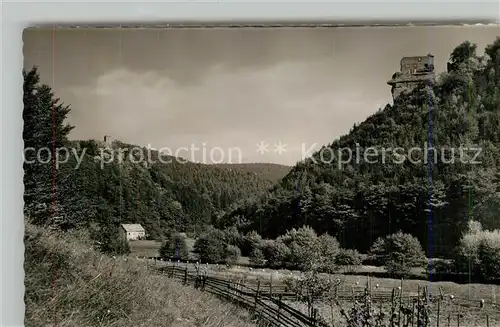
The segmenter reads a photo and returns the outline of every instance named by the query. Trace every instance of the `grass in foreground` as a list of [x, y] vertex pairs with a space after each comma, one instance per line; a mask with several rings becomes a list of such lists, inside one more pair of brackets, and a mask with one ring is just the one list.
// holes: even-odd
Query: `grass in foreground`
[[177, 327], [200, 326], [208, 327], [213, 326], [252, 326], [248, 312], [223, 302], [208, 294], [199, 292], [189, 287], [155, 274], [142, 263], [132, 258], [111, 258], [100, 254], [92, 248], [87, 236], [84, 232], [64, 234], [39, 228], [25, 221], [25, 301], [26, 309], [25, 326], [81, 326], [85, 327], [98, 326], [173, 326]]

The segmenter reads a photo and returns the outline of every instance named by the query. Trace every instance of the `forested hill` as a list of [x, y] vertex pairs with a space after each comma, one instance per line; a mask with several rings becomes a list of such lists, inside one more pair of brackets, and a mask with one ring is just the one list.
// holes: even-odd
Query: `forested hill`
[[[24, 83], [23, 137], [25, 149], [24, 176], [24, 187], [25, 215], [35, 224], [65, 229], [89, 227], [104, 239], [116, 239], [119, 223], [142, 223], [152, 238], [161, 238], [173, 229], [190, 233], [202, 232], [205, 225], [212, 224], [216, 217], [231, 209], [240, 200], [266, 191], [274, 184], [267, 178], [261, 178], [259, 174], [241, 169], [229, 169], [212, 165], [194, 163], [178, 158], [164, 156], [159, 160], [157, 152], [135, 146], [117, 141], [110, 144], [93, 140], [69, 141], [68, 136], [73, 127], [64, 121], [71, 108], [56, 97], [50, 86], [41, 84], [38, 71], [36, 67], [29, 71], [23, 71]], [[55, 148], [57, 156], [53, 154]]]
[[[149, 164], [147, 158], [147, 149], [115, 141], [109, 149], [99, 141], [70, 141], [70, 149], [75, 149], [79, 156], [83, 156], [78, 169], [74, 169], [78, 164], [76, 156], [72, 156], [57, 171], [57, 196], [59, 224], [70, 226], [84, 226], [92, 222], [96, 222], [102, 225], [116, 225], [121, 222], [142, 223], [152, 238], [160, 238], [166, 232], [173, 229], [195, 233], [203, 230], [204, 225], [211, 224], [213, 219], [227, 210], [238, 200], [263, 192], [272, 186], [271, 182], [251, 172], [225, 169], [210, 165], [183, 161], [183, 159], [163, 156], [161, 162], [156, 151], [151, 151]], [[120, 150], [124, 153], [121, 164], [119, 158]], [[139, 149], [144, 152], [141, 158]]]
[[216, 164], [215, 166], [229, 169], [233, 170], [237, 170], [245, 172], [250, 172], [256, 175], [262, 179], [268, 180], [275, 183], [279, 181], [290, 171], [291, 167], [283, 165], [270, 163], [242, 163], [240, 164]]
[[[446, 255], [455, 245], [469, 217], [473, 216], [487, 227], [500, 227], [498, 211], [497, 182], [500, 154], [500, 37], [486, 48], [484, 56], [478, 57], [475, 44], [465, 42], [457, 46], [450, 56], [449, 70], [437, 76], [430, 87], [422, 85], [409, 92], [403, 92], [394, 102], [351, 129], [350, 133], [341, 137], [291, 169], [290, 173], [257, 201], [246, 204], [227, 214], [217, 223], [221, 226], [236, 225], [242, 230], [256, 230], [265, 237], [276, 237], [292, 227], [311, 225], [318, 233], [327, 232], [338, 237], [342, 244], [365, 252], [377, 237], [401, 230], [417, 236], [428, 251], [435, 255]], [[345, 148], [350, 149], [353, 159], [349, 161], [347, 152]], [[435, 148], [424, 155], [426, 146]], [[482, 149], [478, 157], [476, 148]]]

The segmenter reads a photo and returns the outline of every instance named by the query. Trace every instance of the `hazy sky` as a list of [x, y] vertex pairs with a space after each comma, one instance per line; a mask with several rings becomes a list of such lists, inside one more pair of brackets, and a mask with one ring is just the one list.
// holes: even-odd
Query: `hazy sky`
[[[38, 65], [43, 82], [52, 86], [57, 96], [73, 108], [68, 121], [75, 126], [70, 139], [102, 139], [105, 134], [128, 143], [169, 149], [173, 154], [199, 161], [225, 160], [239, 161], [238, 147], [243, 162], [272, 162], [293, 165], [315, 144], [317, 148], [348, 132], [352, 126], [392, 101], [388, 80], [399, 67], [401, 56], [434, 54], [436, 71], [443, 71], [452, 49], [466, 39], [477, 43], [479, 53], [500, 34], [499, 27], [402, 27], [398, 28], [301, 28], [264, 29], [260, 28], [158, 29], [91, 29], [29, 30], [24, 33], [25, 68]], [[255, 151], [261, 141], [269, 144], [268, 152], [261, 154]], [[286, 152], [276, 153], [274, 144], [280, 141], [285, 145]], [[198, 147], [193, 156], [182, 148]]]

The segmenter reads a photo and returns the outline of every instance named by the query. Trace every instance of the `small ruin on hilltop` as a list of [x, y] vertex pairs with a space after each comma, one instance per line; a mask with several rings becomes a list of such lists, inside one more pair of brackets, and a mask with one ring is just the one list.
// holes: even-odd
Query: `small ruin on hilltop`
[[392, 86], [391, 92], [394, 100], [404, 91], [409, 92], [418, 85], [422, 83], [430, 84], [433, 80], [434, 74], [434, 57], [431, 53], [424, 56], [403, 57], [400, 62], [400, 71], [393, 74], [392, 79], [386, 83]]

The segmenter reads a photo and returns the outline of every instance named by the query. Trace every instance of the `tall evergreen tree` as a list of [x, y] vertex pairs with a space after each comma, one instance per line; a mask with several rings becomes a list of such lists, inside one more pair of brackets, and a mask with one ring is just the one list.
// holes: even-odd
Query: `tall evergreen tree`
[[25, 207], [25, 214], [36, 223], [43, 224], [50, 223], [50, 218], [55, 217], [57, 190], [57, 174], [55, 166], [56, 149], [64, 145], [68, 141], [67, 136], [74, 127], [64, 122], [70, 110], [70, 106], [62, 104], [59, 99], [54, 97], [51, 87], [40, 82], [40, 78], [37, 68], [33, 67], [30, 71], [23, 70], [24, 81], [23, 86], [23, 98], [24, 106], [23, 111], [24, 127], [23, 131], [24, 149], [24, 179], [25, 191], [24, 195]]

